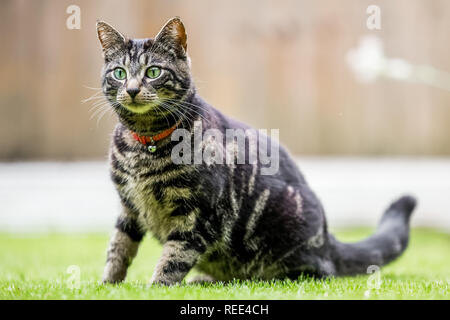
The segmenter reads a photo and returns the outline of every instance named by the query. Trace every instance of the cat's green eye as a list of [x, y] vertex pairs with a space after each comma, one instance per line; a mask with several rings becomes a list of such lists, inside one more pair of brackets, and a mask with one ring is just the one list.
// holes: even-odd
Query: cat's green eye
[[122, 80], [126, 78], [126, 71], [122, 68], [119, 67], [114, 70], [114, 77], [119, 80]]
[[150, 67], [147, 69], [146, 76], [152, 79], [155, 79], [159, 77], [161, 73], [161, 69], [158, 67]]

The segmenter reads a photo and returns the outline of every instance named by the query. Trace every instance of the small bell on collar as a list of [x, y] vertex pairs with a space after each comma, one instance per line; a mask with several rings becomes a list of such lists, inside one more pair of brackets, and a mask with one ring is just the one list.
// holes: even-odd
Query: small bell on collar
[[155, 152], [157, 148], [156, 149], [156, 144], [153, 138], [151, 136], [150, 139], [150, 143], [152, 144], [148, 145], [147, 150], [152, 153], [154, 153]]

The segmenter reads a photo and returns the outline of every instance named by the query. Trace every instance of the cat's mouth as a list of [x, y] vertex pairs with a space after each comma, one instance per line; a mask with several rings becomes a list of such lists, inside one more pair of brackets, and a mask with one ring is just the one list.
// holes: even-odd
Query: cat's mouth
[[122, 103], [123, 106], [128, 110], [134, 113], [141, 114], [148, 112], [152, 107], [152, 104], [145, 103], [141, 103], [131, 102], [133, 103], [128, 103], [126, 104]]

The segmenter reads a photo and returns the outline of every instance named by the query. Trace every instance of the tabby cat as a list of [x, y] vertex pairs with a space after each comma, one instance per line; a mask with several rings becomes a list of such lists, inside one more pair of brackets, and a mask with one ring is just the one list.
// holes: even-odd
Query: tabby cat
[[[228, 281], [234, 279], [296, 279], [303, 274], [319, 277], [365, 273], [370, 265], [383, 265], [397, 258], [406, 248], [409, 236], [409, 220], [416, 203], [413, 197], [405, 196], [392, 203], [385, 212], [374, 234], [361, 242], [349, 244], [341, 243], [328, 233], [324, 210], [287, 151], [274, 140], [267, 140], [279, 150], [279, 170], [273, 175], [261, 175], [262, 163], [196, 164], [176, 164], [172, 159], [172, 149], [180, 142], [171, 140], [171, 133], [178, 129], [185, 129], [193, 136], [196, 124], [200, 123], [203, 131], [213, 128], [225, 133], [226, 129], [250, 129], [246, 125], [229, 118], [205, 102], [197, 93], [190, 71], [190, 60], [187, 54], [187, 37], [182, 21], [177, 17], [168, 21], [154, 39], [128, 39], [105, 22], [97, 22], [97, 33], [102, 47], [104, 62], [102, 81], [103, 92], [119, 119], [113, 135], [110, 151], [111, 176], [121, 200], [122, 208], [108, 250], [103, 282], [116, 283], [125, 280], [128, 267], [137, 253], [140, 242], [148, 230], [164, 247], [151, 281], [155, 284], [172, 285], [181, 282], [189, 271], [195, 268], [211, 280]], [[209, 140], [203, 143], [202, 148], [208, 147]]]

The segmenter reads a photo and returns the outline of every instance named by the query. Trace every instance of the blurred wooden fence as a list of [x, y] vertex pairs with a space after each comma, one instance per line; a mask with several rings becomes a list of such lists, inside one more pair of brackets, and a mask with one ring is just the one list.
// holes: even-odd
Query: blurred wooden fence
[[[386, 54], [392, 57], [400, 57], [416, 64], [427, 64], [450, 72], [450, 2], [443, 0], [426, 1], [418, 0], [376, 1], [349, 0], [341, 1], [238, 1], [175, 1], [155, 0], [113, 1], [1, 0], [0, 7], [1, 50], [0, 55], [0, 159], [72, 159], [105, 157], [109, 135], [116, 120], [114, 116], [106, 116], [97, 124], [96, 119], [90, 120], [89, 106], [80, 101], [96, 92], [85, 87], [99, 87], [99, 77], [102, 61], [95, 31], [95, 19], [104, 19], [126, 34], [135, 37], [154, 36], [168, 17], [178, 15], [184, 20], [188, 33], [188, 49], [192, 60], [193, 72], [201, 95], [222, 111], [258, 128], [280, 128], [280, 140], [295, 154], [420, 155], [450, 155], [450, 92], [417, 84], [386, 80], [368, 84], [359, 83], [344, 61], [348, 50], [356, 46], [363, 35], [376, 34], [384, 41]], [[380, 5], [382, 22], [379, 32], [366, 29], [366, 8], [372, 4]], [[81, 7], [81, 30], [67, 30], [66, 25], [66, 9], [71, 3]]]

